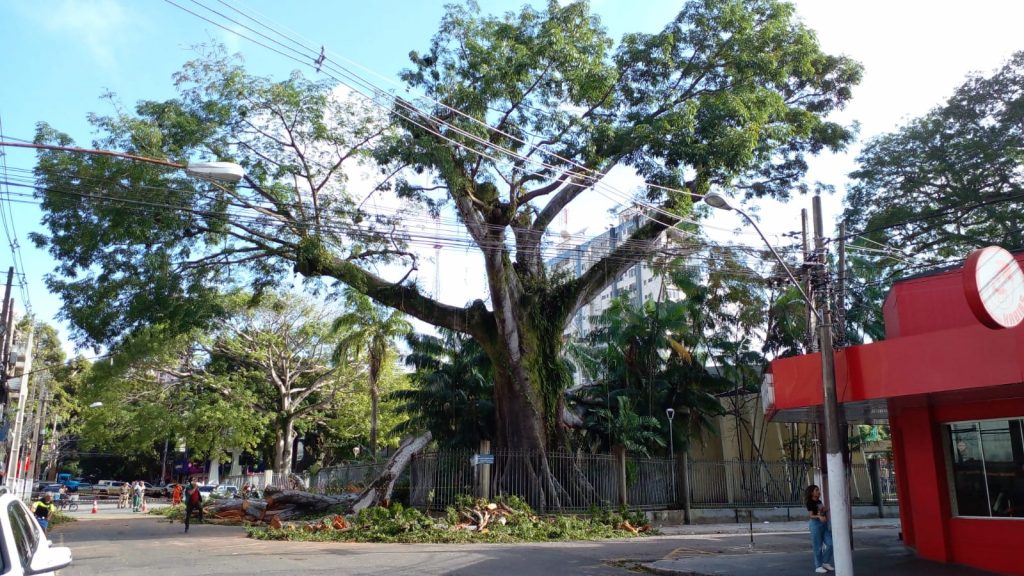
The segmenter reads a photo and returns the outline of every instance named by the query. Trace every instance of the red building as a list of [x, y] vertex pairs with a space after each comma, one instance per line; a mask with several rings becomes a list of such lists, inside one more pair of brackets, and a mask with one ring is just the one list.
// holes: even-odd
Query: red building
[[[1008, 257], [996, 270], [984, 259], [997, 253], [989, 249], [980, 263], [977, 251], [962, 268], [904, 280], [894, 285], [883, 307], [887, 340], [836, 351], [836, 393], [849, 422], [886, 419], [890, 422], [904, 542], [924, 558], [1024, 576], [1024, 562], [1016, 551], [1024, 540], [1024, 324], [1019, 324], [1024, 314], [1024, 252]], [[766, 404], [774, 421], [815, 420], [823, 400], [819, 353], [774, 361], [771, 366], [772, 377]]]

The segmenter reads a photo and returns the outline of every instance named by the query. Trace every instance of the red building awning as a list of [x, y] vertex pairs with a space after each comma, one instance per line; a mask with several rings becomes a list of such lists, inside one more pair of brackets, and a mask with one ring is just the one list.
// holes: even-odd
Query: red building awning
[[[884, 306], [887, 340], [838, 350], [835, 359], [837, 397], [850, 422], [885, 419], [887, 400], [928, 394], [955, 397], [966, 394], [971, 397], [1001, 394], [997, 387], [1017, 388], [1024, 380], [1024, 324], [1008, 329], [992, 329], [983, 325], [971, 310], [965, 293], [963, 268], [901, 281], [892, 288]], [[820, 353], [772, 361], [770, 380], [766, 382], [765, 405], [770, 418], [777, 421], [818, 421], [823, 397]], [[1024, 253], [1014, 255], [1019, 263], [1024, 261]]]

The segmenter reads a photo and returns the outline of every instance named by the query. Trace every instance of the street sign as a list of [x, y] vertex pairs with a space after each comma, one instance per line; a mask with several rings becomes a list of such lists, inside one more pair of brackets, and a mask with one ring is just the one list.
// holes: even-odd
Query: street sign
[[494, 454], [475, 454], [470, 458], [471, 465], [475, 466], [483, 464], [494, 464], [495, 460]]

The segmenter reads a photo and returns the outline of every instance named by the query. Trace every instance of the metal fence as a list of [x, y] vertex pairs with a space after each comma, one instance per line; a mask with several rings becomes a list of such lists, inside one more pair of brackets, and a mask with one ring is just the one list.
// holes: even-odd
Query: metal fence
[[700, 507], [767, 506], [802, 505], [803, 492], [807, 485], [813, 482], [813, 471], [807, 462], [710, 461], [695, 461], [689, 465], [690, 506]]
[[321, 469], [309, 482], [309, 491], [320, 494], [339, 494], [363, 487], [375, 479], [386, 468], [386, 461], [365, 463], [350, 463]]
[[[496, 452], [493, 466], [473, 466], [469, 452], [432, 452], [415, 455], [410, 467], [408, 504], [421, 509], [440, 510], [454, 504], [459, 495], [517, 495], [539, 511], [584, 511], [592, 506], [615, 507], [624, 501], [631, 509], [665, 509], [681, 504], [683, 498], [680, 471], [671, 459], [630, 457], [621, 465], [613, 455], [549, 453], [544, 456], [523, 452]], [[692, 461], [687, 468], [690, 505], [697, 508], [803, 506], [805, 487], [815, 481], [813, 467], [806, 462]], [[872, 502], [871, 484], [866, 465], [851, 466], [853, 502], [862, 504]], [[880, 494], [884, 503], [896, 503], [894, 471], [891, 466], [880, 466]], [[545, 465], [556, 482], [545, 491], [535, 479]], [[626, 494], [622, 499], [619, 485], [621, 476], [625, 478]]]

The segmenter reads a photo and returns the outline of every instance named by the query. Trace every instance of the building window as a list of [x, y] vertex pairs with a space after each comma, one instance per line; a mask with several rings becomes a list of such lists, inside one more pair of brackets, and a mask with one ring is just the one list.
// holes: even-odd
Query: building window
[[950, 460], [950, 474], [954, 514], [958, 516], [989, 517], [1024, 517], [1024, 419], [1012, 419], [954, 423], [946, 425], [948, 452]]

